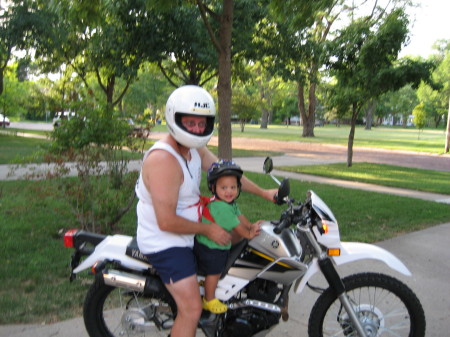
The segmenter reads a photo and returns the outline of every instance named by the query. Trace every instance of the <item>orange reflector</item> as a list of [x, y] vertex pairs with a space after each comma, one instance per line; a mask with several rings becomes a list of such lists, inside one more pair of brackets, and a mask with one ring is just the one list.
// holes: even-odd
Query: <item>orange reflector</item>
[[328, 248], [327, 251], [327, 255], [330, 256], [340, 256], [340, 249], [338, 248]]
[[97, 269], [96, 269], [99, 262], [98, 260], [97, 262], [95, 262], [93, 266], [92, 265], [91, 270], [92, 274], [96, 275], [97, 273]]
[[72, 229], [68, 231], [64, 234], [64, 246], [68, 248], [74, 248], [73, 239], [74, 235], [78, 232], [78, 229]]

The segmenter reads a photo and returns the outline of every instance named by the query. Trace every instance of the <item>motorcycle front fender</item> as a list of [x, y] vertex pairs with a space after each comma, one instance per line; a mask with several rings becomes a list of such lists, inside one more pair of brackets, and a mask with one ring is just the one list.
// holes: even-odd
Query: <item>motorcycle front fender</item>
[[[412, 274], [408, 269], [398, 258], [388, 251], [380, 247], [369, 244], [357, 242], [341, 242], [341, 255], [339, 256], [331, 257], [337, 266], [356, 261], [368, 259], [378, 260], [384, 263], [392, 269], [397, 271], [407, 276], [411, 276]], [[317, 258], [314, 258], [309, 267], [308, 270], [302, 278], [297, 281], [294, 287], [294, 291], [297, 295], [302, 292], [306, 284], [313, 275], [320, 271]]]
[[148, 264], [132, 258], [126, 255], [126, 249], [133, 237], [122, 235], [114, 235], [112, 236], [108, 236], [100, 243], [96, 246], [94, 252], [85, 259], [78, 267], [73, 270], [75, 274], [91, 267], [96, 263], [102, 261], [114, 261], [120, 263], [121, 266], [137, 270], [145, 270], [149, 268]]

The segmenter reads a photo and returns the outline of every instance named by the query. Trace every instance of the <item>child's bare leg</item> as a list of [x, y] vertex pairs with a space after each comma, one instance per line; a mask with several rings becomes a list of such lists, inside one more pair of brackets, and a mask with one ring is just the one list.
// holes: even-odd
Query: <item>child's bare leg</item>
[[205, 288], [205, 298], [208, 302], [209, 301], [213, 300], [216, 296], [215, 295], [215, 291], [221, 274], [216, 274], [212, 275], [207, 275], [205, 279], [204, 290]]
[[219, 279], [220, 279], [220, 274], [216, 274], [212, 275], [207, 275], [205, 279], [204, 290], [205, 288], [205, 295], [202, 302], [203, 309], [208, 310], [214, 313], [219, 314], [223, 313], [227, 311], [227, 305], [226, 305], [216, 298], [215, 293]]

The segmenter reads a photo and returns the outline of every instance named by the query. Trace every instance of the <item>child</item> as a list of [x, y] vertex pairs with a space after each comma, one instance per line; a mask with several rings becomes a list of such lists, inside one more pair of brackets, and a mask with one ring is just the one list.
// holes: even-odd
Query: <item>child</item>
[[[241, 184], [240, 182], [243, 172], [240, 167], [231, 161], [221, 160], [212, 164], [207, 173], [207, 181], [209, 189], [214, 195], [206, 202], [202, 212], [202, 222], [209, 223], [216, 223], [228, 231], [233, 230], [242, 237], [250, 239], [259, 234], [261, 220], [252, 225], [241, 213], [235, 200], [240, 196]], [[221, 246], [210, 240], [205, 236], [197, 235], [194, 246], [194, 252], [196, 256], [199, 268], [205, 272], [206, 276], [204, 286], [205, 294], [203, 300], [203, 309], [219, 314], [227, 311], [227, 306], [218, 300], [215, 296], [215, 291], [219, 280], [228, 257], [231, 244]]]

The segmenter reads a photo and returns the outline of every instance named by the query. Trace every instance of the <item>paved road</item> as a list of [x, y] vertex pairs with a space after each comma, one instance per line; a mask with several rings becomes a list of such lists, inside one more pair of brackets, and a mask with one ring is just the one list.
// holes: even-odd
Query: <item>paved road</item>
[[53, 126], [52, 123], [34, 122], [11, 122], [10, 124], [10, 128], [14, 128], [21, 129], [30, 130], [51, 131], [53, 130]]

